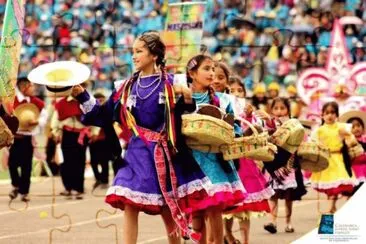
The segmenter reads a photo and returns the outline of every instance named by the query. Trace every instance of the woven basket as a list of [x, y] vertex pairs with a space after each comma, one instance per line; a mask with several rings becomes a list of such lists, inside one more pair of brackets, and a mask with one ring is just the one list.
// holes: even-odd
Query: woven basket
[[219, 153], [221, 150], [219, 145], [215, 145], [203, 144], [199, 142], [194, 139], [190, 138], [186, 138], [186, 144], [187, 144], [189, 148], [203, 152], [215, 153]]
[[303, 141], [305, 134], [305, 130], [301, 123], [296, 119], [289, 119], [279, 127], [271, 137], [270, 142], [276, 145], [281, 147], [291, 153], [295, 153], [298, 148]]
[[297, 152], [297, 156], [299, 157], [299, 161], [302, 169], [312, 172], [319, 172], [324, 170], [328, 167], [329, 163], [328, 160], [330, 156], [330, 152], [329, 149], [323, 146], [316, 142], [312, 141], [310, 142], [303, 142], [300, 146]]
[[348, 153], [351, 159], [352, 160], [356, 158], [357, 157], [361, 156], [364, 152], [364, 150], [361, 144], [359, 143], [358, 143], [352, 147], [349, 147], [348, 149]]
[[230, 125], [221, 119], [215, 118], [211, 116], [199, 114], [186, 114], [182, 116], [182, 134], [187, 137], [187, 140], [194, 141], [195, 144], [199, 145], [216, 146], [218, 147], [224, 144], [230, 144], [234, 139], [234, 128]]
[[254, 135], [237, 138], [235, 138], [233, 143], [225, 147], [220, 148], [222, 149], [223, 156], [225, 160], [229, 160], [242, 158], [246, 158], [261, 161], [271, 161], [274, 159], [274, 155], [277, 150], [276, 146], [268, 142], [269, 136], [267, 132], [258, 133], [255, 127], [251, 125], [248, 121], [244, 120], [245, 119], [237, 118], [244, 123], [248, 125], [253, 132]]
[[2, 118], [0, 116], [0, 149], [4, 147], [10, 146], [14, 141], [14, 137], [12, 133], [9, 129], [8, 127]]

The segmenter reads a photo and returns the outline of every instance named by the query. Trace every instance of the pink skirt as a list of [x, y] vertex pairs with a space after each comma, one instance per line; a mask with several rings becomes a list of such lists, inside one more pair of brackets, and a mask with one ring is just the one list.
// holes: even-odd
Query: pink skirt
[[364, 154], [356, 158], [352, 161], [352, 169], [358, 181], [363, 182], [365, 182], [366, 180], [366, 153], [364, 153]]
[[224, 212], [228, 214], [233, 213], [237, 213], [242, 211], [263, 212], [270, 212], [270, 208], [268, 203], [268, 199], [274, 194], [274, 192], [271, 187], [270, 187], [266, 178], [261, 172], [254, 160], [244, 159], [240, 159], [240, 167], [238, 171], [238, 174], [247, 192], [247, 196], [243, 202], [234, 206], [230, 208]]

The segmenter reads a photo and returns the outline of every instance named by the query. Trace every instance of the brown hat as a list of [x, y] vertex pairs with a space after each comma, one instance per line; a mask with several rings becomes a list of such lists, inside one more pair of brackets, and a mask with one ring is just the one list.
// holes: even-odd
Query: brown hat
[[35, 125], [29, 125], [30, 122], [37, 122], [40, 115], [40, 111], [37, 106], [31, 103], [24, 103], [26, 104], [21, 104], [15, 108], [14, 113], [14, 115], [18, 118], [19, 122], [19, 130], [28, 131], [34, 130], [33, 129], [37, 126]]

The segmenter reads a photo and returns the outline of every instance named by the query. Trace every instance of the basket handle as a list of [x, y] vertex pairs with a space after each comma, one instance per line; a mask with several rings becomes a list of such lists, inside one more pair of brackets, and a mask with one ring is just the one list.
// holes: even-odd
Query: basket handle
[[202, 107], [211, 106], [209, 107], [214, 107], [214, 108], [219, 110], [221, 113], [221, 119], [223, 119], [223, 118], [226, 113], [224, 110], [219, 107], [215, 106], [211, 104], [201, 103], [203, 104], [199, 104], [195, 106], [197, 107], [195, 112], [196, 112]]
[[257, 135], [259, 134], [257, 130], [250, 122], [245, 119], [239, 117], [235, 117], [235, 119], [240, 121], [246, 124], [253, 132], [255, 136], [259, 136]]

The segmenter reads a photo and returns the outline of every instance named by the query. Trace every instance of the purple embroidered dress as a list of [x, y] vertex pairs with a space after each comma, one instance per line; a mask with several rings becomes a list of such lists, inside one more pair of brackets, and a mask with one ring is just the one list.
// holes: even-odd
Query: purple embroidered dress
[[[169, 207], [173, 217], [181, 228], [187, 231], [186, 225], [181, 222], [182, 213], [191, 213], [215, 205], [216, 194], [211, 194], [211, 189], [215, 186], [202, 170], [195, 160], [190, 149], [186, 145], [180, 132], [181, 128], [181, 115], [185, 112], [193, 112], [196, 108], [195, 104], [185, 104], [182, 98], [178, 100], [175, 106], [175, 116], [178, 154], [171, 156], [167, 146], [165, 129], [166, 119], [165, 88], [158, 75], [152, 75], [133, 82], [129, 96], [126, 103], [139, 128], [144, 140], [140, 137], [133, 136], [129, 139], [125, 157], [126, 164], [118, 171], [111, 187], [107, 190], [106, 202], [117, 208], [123, 209], [128, 204], [148, 214], [160, 214], [163, 207]], [[95, 99], [90, 97], [86, 91], [77, 97], [81, 104], [84, 115], [82, 119], [85, 124], [103, 127], [116, 121], [121, 123], [121, 100], [115, 91], [103, 106], [95, 103]], [[169, 75], [168, 80], [172, 84], [173, 76]]]

